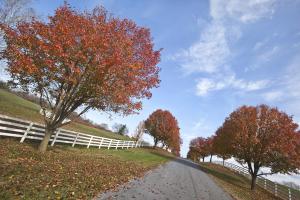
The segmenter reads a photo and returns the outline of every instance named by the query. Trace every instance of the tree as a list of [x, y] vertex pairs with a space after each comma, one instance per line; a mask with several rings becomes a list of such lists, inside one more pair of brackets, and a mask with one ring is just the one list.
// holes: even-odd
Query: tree
[[135, 113], [142, 108], [141, 99], [146, 98], [152, 98], [150, 89], [159, 85], [159, 68], [156, 66], [160, 58], [160, 51], [153, 50], [153, 43], [151, 39], [149, 29], [139, 27], [132, 21], [111, 16], [102, 8], [96, 8], [91, 12], [78, 13], [66, 4], [56, 10], [54, 16], [49, 17], [49, 22], [44, 22], [34, 19], [30, 22], [19, 23], [15, 28], [2, 24], [0, 28], [4, 29], [7, 48], [1, 53], [1, 57], [7, 60], [8, 70], [15, 84], [24, 90], [29, 91], [39, 96], [46, 128], [45, 135], [39, 147], [40, 152], [46, 151], [47, 145], [54, 131], [65, 124], [64, 120], [75, 110], [79, 110], [79, 116], [91, 109], [121, 113], [125, 115]]
[[190, 143], [190, 151], [194, 152], [192, 154], [197, 157], [197, 159], [198, 161], [201, 157], [203, 162], [204, 162], [206, 156], [210, 155], [209, 148], [208, 150], [207, 143], [207, 139], [206, 139], [202, 137], [199, 137], [192, 139]]
[[113, 127], [113, 129], [117, 134], [122, 135], [127, 135], [129, 131], [128, 130], [127, 126], [124, 124], [119, 124], [115, 123]]
[[136, 141], [142, 140], [141, 139], [145, 131], [145, 123], [146, 122], [142, 121], [140, 122], [139, 123], [135, 131], [133, 138], [135, 138]]
[[176, 119], [170, 112], [166, 110], [166, 111], [159, 109], [158, 109], [151, 114], [145, 122], [145, 124], [146, 132], [153, 137], [154, 141], [154, 147], [156, 147], [158, 143], [158, 142], [162, 142], [164, 146], [166, 146], [171, 149], [174, 153], [178, 155], [180, 150], [180, 144], [181, 142], [179, 129], [177, 120]]
[[[230, 140], [232, 140], [232, 155], [242, 164], [246, 163], [250, 174], [252, 178], [251, 183], [251, 190], [255, 189], [256, 177], [264, 175], [278, 173], [290, 173], [292, 172], [297, 173], [300, 166], [300, 139], [299, 132], [297, 132], [298, 125], [293, 122], [292, 116], [289, 116], [285, 113], [280, 111], [276, 108], [272, 108], [266, 105], [261, 105], [257, 106], [242, 106], [232, 113], [230, 115], [224, 122], [223, 127], [233, 134]], [[259, 171], [261, 167], [270, 167], [272, 171], [267, 173]]]
[[232, 156], [232, 140], [233, 136], [231, 131], [222, 126], [218, 128], [213, 139], [212, 146], [214, 153], [216, 154], [223, 159], [223, 167], [224, 165], [224, 161]]

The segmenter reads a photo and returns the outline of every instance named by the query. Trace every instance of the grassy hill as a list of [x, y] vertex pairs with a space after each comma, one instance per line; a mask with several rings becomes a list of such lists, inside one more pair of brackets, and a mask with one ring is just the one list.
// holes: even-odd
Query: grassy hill
[[91, 199], [100, 193], [118, 186], [134, 178], [143, 176], [145, 172], [173, 158], [173, 156], [165, 151], [156, 149], [138, 149], [118, 150], [75, 148], [64, 145], [58, 145], [49, 148], [45, 154], [41, 154], [36, 151], [36, 144], [26, 142], [22, 144], [15, 140], [10, 138], [0, 139], [0, 199], [12, 200], [15, 199]]
[[[2, 89], [0, 89], [0, 114], [9, 115], [7, 116], [15, 117], [41, 123], [43, 123], [43, 119], [39, 112], [40, 108], [40, 106], [34, 103], [24, 99], [14, 94]], [[94, 127], [79, 123], [73, 122], [72, 123], [65, 126], [63, 128], [71, 130], [85, 133], [93, 135], [105, 137], [109, 138], [129, 140], [130, 138], [126, 136], [122, 136], [111, 132], [99, 129]]]

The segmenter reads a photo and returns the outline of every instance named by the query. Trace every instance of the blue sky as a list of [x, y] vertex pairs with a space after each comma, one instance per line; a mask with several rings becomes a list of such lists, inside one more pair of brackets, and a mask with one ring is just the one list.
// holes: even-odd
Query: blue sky
[[[141, 1], [137, 0], [85, 1], [74, 0], [68, 2], [78, 10], [91, 9], [97, 5], [102, 5], [110, 12], [119, 17], [133, 19], [138, 25], [150, 28], [156, 49], [163, 48], [160, 65], [161, 69], [160, 77], [162, 81], [159, 88], [153, 90], [153, 97], [149, 100], [144, 100], [143, 109], [139, 115], [134, 115], [123, 118], [117, 115], [110, 116], [93, 110], [85, 115], [96, 122], [112, 124], [116, 122], [128, 124], [131, 134], [140, 121], [146, 119], [150, 113], [159, 108], [170, 110], [178, 120], [181, 130], [181, 137], [183, 138], [182, 155], [186, 155], [190, 139], [199, 136], [210, 136], [222, 123], [225, 117], [236, 108], [244, 104], [253, 105], [264, 103], [278, 107], [294, 117], [295, 121], [300, 122], [300, 23], [300, 0], [255, 0], [251, 1], [237, 0], [184, 1], [178, 0], [163, 0]], [[44, 18], [48, 15], [52, 15], [54, 11], [64, 1], [36, 0], [33, 5], [39, 15]], [[146, 141], [151, 138], [145, 137]]]

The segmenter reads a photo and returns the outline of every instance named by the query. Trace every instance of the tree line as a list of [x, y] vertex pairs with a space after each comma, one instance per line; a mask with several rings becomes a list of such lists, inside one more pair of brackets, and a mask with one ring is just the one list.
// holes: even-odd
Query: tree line
[[[293, 117], [276, 108], [265, 105], [259, 105], [257, 106], [243, 106], [238, 108], [227, 117], [222, 125], [216, 131], [214, 135], [208, 138], [204, 138], [200, 137], [193, 139], [190, 143], [189, 151], [187, 157], [195, 161], [203, 160], [207, 156], [217, 155], [225, 160], [232, 157], [243, 166], [247, 168], [251, 178], [251, 189], [254, 191], [257, 177], [267, 175], [278, 173], [290, 174], [291, 173], [299, 173], [300, 165], [300, 132], [298, 128], [298, 124], [293, 121]], [[269, 167], [271, 172], [262, 172], [261, 167]]]

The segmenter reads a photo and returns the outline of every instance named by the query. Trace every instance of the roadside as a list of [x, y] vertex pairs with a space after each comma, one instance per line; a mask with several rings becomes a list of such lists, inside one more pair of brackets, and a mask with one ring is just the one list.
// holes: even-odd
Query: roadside
[[222, 166], [211, 163], [200, 163], [200, 169], [209, 175], [214, 181], [234, 198], [234, 199], [239, 200], [281, 200], [265, 190], [257, 186], [255, 191], [254, 192], [250, 190], [250, 184], [248, 179]]
[[49, 147], [49, 149], [45, 154], [41, 154], [36, 151], [36, 144], [32, 143], [26, 143], [20, 144], [17, 140], [0, 138], [0, 199], [91, 199], [101, 192], [112, 189], [133, 179], [143, 176], [145, 172], [172, 159], [171, 155], [161, 150], [147, 149], [111, 150], [98, 149], [92, 148], [88, 149], [84, 148], [74, 148], [67, 146], [60, 145], [53, 147]]

